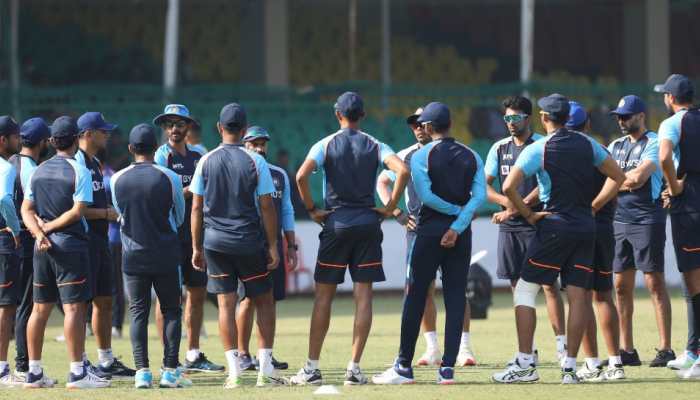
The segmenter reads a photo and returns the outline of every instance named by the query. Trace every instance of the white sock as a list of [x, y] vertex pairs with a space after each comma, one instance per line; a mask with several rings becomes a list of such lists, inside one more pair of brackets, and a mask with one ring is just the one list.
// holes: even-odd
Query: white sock
[[97, 349], [98, 357], [98, 361], [101, 367], [107, 368], [107, 367], [111, 366], [114, 361], [114, 358], [113, 353], [111, 348], [106, 348], [108, 349]]
[[424, 332], [424, 337], [426, 341], [427, 350], [430, 352], [435, 351], [438, 349], [437, 333], [435, 331], [432, 331], [428, 332]]
[[8, 368], [9, 368], [9, 364], [6, 360], [4, 361], [0, 361], [0, 372], [6, 371], [4, 370]]
[[558, 352], [565, 351], [567, 342], [566, 335], [558, 335], [555, 337], [556, 341], [556, 347]]
[[200, 349], [191, 349], [186, 352], [186, 360], [190, 362], [192, 362], [196, 361], [200, 354], [201, 354]]
[[517, 361], [521, 368], [525, 368], [530, 366], [530, 365], [534, 363], [534, 358], [533, 354], [530, 354], [518, 352], [517, 355]]
[[622, 365], [621, 356], [619, 355], [615, 356], [609, 356], [609, 367], [613, 367], [617, 365]]
[[308, 359], [305, 364], [304, 368], [309, 371], [313, 371], [314, 370], [319, 369], [320, 364], [319, 360], [312, 360]]
[[28, 365], [29, 372], [34, 375], [38, 375], [42, 373], [42, 371], [41, 360], [29, 360]]
[[347, 370], [355, 372], [360, 370], [360, 366], [359, 363], [356, 363], [351, 360], [348, 364], [347, 366]]
[[562, 364], [562, 368], [576, 370], [576, 358], [574, 357], [569, 357], [567, 356]]
[[239, 363], [238, 352], [235, 350], [229, 350], [224, 352], [225, 356], [228, 363], [229, 369], [229, 376], [234, 378], [240, 376], [241, 374], [240, 361]]
[[463, 330], [461, 337], [460, 348], [469, 348], [470, 342], [470, 333], [468, 332], [464, 332]]
[[259, 349], [258, 352], [259, 370], [261, 374], [268, 375], [272, 375], [274, 368], [272, 364], [272, 349]]
[[70, 371], [73, 375], [78, 376], [82, 375], [84, 372], [85, 366], [83, 362], [81, 361], [77, 361], [79, 362], [70, 362]]
[[585, 360], [586, 365], [591, 371], [600, 367], [600, 360], [596, 357], [586, 357]]

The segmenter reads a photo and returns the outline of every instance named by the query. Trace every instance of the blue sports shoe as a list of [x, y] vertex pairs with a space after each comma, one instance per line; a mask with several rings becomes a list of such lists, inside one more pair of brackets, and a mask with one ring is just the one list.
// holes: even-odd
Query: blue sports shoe
[[134, 381], [134, 387], [138, 389], [145, 389], [152, 388], [153, 376], [151, 371], [147, 368], [143, 368], [136, 371]]
[[188, 387], [192, 386], [192, 382], [183, 375], [183, 371], [179, 368], [175, 369], [165, 368], [161, 377], [160, 383], [159, 384], [160, 388], [181, 388]]
[[449, 385], [455, 383], [454, 376], [454, 367], [439, 367], [438, 374], [437, 383], [441, 385]]
[[184, 367], [187, 372], [222, 372], [225, 370], [225, 366], [218, 365], [208, 360], [204, 353], [201, 352], [196, 360], [192, 362], [185, 360]]

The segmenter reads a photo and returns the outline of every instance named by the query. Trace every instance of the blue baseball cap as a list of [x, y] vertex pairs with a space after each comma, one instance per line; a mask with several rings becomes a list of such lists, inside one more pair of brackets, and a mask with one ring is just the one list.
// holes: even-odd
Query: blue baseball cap
[[555, 117], [558, 120], [563, 122], [568, 120], [570, 109], [569, 100], [565, 96], [555, 93], [539, 99], [537, 103], [541, 110], [545, 113]]
[[357, 93], [353, 92], [345, 92], [339, 96], [335, 104], [334, 105], [334, 109], [342, 115], [346, 117], [358, 118], [364, 115], [364, 105], [363, 100]]
[[19, 133], [19, 126], [13, 117], [6, 115], [4, 116], [0, 116], [0, 136], [4, 136]]
[[153, 148], [154, 150], [157, 146], [157, 129], [153, 125], [146, 123], [142, 123], [133, 127], [129, 135], [129, 144], [135, 146]]
[[569, 104], [570, 108], [569, 113], [569, 118], [566, 123], [565, 126], [570, 129], [583, 125], [588, 119], [588, 115], [585, 110], [578, 102], [574, 101], [570, 101]]
[[449, 108], [444, 104], [440, 102], [432, 102], [425, 106], [416, 121], [421, 124], [426, 123], [430, 123], [438, 127], [446, 127], [450, 125], [451, 120]]
[[684, 97], [688, 96], [692, 97], [694, 94], [694, 86], [687, 76], [679, 74], [673, 74], [669, 76], [664, 84], [658, 84], [654, 86], [654, 91], [661, 93], [668, 93], [676, 97]]
[[219, 123], [223, 126], [230, 129], [241, 129], [247, 127], [247, 114], [245, 108], [241, 105], [237, 103], [231, 103], [226, 105], [221, 109], [219, 119]]
[[189, 122], [193, 122], [189, 109], [185, 105], [179, 104], [169, 104], [165, 106], [163, 113], [159, 115], [153, 119], [153, 124], [160, 126], [164, 121], [168, 117], [177, 117], [185, 120]]
[[27, 120], [21, 125], [20, 130], [20, 137], [25, 140], [34, 145], [38, 143], [42, 140], [47, 139], [51, 136], [50, 128], [43, 118], [38, 117], [34, 117]]
[[76, 121], [72, 118], [68, 116], [60, 116], [54, 120], [53, 124], [50, 126], [51, 136], [55, 138], [76, 136], [79, 134], [79, 130]]
[[252, 141], [259, 139], [272, 140], [267, 130], [258, 126], [254, 126], [247, 129], [246, 134], [243, 138], [243, 142]]
[[101, 130], [105, 131], [110, 132], [116, 129], [118, 125], [106, 122], [101, 112], [86, 112], [78, 118], [77, 123], [79, 130], [81, 133], [87, 130]]
[[617, 108], [609, 112], [612, 115], [620, 115], [624, 116], [628, 115], [632, 115], [644, 112], [647, 110], [645, 102], [639, 97], [635, 95], [627, 95], [622, 98], [619, 102]]

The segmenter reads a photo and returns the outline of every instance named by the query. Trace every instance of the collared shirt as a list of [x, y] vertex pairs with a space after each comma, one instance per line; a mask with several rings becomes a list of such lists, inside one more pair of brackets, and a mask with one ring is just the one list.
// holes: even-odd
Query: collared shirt
[[28, 187], [30, 178], [32, 174], [37, 167], [36, 161], [30, 156], [19, 154], [15, 154], [9, 158], [8, 162], [14, 166], [16, 172], [15, 177], [13, 198], [14, 198], [16, 213], [19, 219], [21, 230], [22, 256], [30, 259], [33, 255], [34, 240], [30, 232], [24, 226], [21, 216], [21, 206], [24, 198], [24, 194]]
[[696, 109], [688, 110], [682, 109], [662, 122], [659, 128], [659, 140], [669, 140], [673, 145], [673, 158], [677, 171], [678, 179], [684, 179], [684, 190], [682, 194], [671, 199], [671, 214], [700, 213], [700, 157], [697, 156], [700, 152], [700, 111]]
[[294, 231], [295, 226], [294, 217], [294, 211], [291, 200], [291, 191], [289, 178], [285, 170], [273, 164], [268, 164], [270, 170], [271, 176], [275, 190], [272, 194], [273, 201], [277, 212], [277, 219], [279, 227], [278, 232], [285, 232]]
[[[108, 201], [101, 169], [102, 167], [101, 162], [95, 157], [91, 157], [81, 149], [78, 149], [75, 156], [76, 161], [81, 165], [90, 171], [91, 175], [93, 196], [93, 200], [89, 207], [103, 209], [108, 207]], [[108, 221], [105, 219], [92, 219], [87, 221], [89, 228], [89, 235], [107, 239], [108, 231]]]

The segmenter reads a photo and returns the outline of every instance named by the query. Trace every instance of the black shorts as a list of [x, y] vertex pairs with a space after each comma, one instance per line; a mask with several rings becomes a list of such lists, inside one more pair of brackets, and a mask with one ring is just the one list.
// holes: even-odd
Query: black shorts
[[689, 213], [685, 214], [671, 214], [672, 234], [678, 269], [682, 273], [695, 269], [700, 268], [700, 213]]
[[14, 306], [19, 305], [24, 288], [21, 285], [20, 262], [20, 257], [16, 254], [0, 254], [0, 306]]
[[499, 231], [497, 250], [498, 258], [497, 277], [500, 279], [506, 279], [511, 281], [515, 281], [520, 277], [521, 269], [526, 259], [526, 255], [528, 246], [535, 234], [535, 229], [520, 231]]
[[34, 266], [33, 295], [35, 303], [55, 303], [60, 299], [62, 303], [69, 304], [89, 301], [92, 297], [89, 281], [89, 256], [87, 248], [83, 251], [75, 251], [65, 252], [54, 248], [46, 252], [35, 251], [33, 262]]
[[92, 297], [112, 297], [116, 292], [113, 277], [114, 277], [113, 266], [107, 238], [91, 237], [88, 243], [89, 249], [89, 280]]
[[[281, 246], [282, 241], [280, 239], [278, 249], [278, 253], [280, 256], [280, 261], [277, 268], [271, 271], [273, 297], [275, 301], [280, 301], [286, 299], [286, 264], [284, 260], [285, 258], [283, 251], [282, 244]], [[237, 290], [240, 300], [242, 300], [248, 296], [246, 296], [245, 285], [240, 285]]]
[[315, 281], [319, 283], [340, 284], [344, 282], [345, 272], [348, 268], [353, 282], [380, 282], [385, 280], [382, 264], [382, 251], [381, 244], [384, 237], [379, 223], [354, 226], [346, 228], [336, 228], [324, 227], [319, 236], [320, 241], [316, 267], [314, 275]]
[[599, 292], [604, 292], [612, 290], [613, 286], [613, 268], [612, 268], [615, 251], [615, 239], [612, 224], [605, 226], [599, 226], [596, 232], [595, 247], [592, 266], [595, 271], [593, 285], [592, 289]]
[[182, 276], [182, 283], [188, 287], [207, 287], [207, 273], [204, 271], [199, 271], [195, 270], [192, 264], [192, 251], [193, 253], [191, 242], [180, 241], [181, 257], [180, 269]]
[[527, 257], [521, 272], [521, 278], [526, 281], [543, 285], [554, 285], [560, 274], [562, 286], [574, 286], [589, 289], [593, 288], [594, 276], [594, 270], [592, 266], [595, 243], [595, 233], [566, 232], [538, 229], [528, 248]]
[[666, 237], [665, 228], [665, 223], [641, 225], [642, 224], [630, 224], [614, 223], [615, 247], [615, 257], [613, 266], [614, 272], [619, 273], [631, 268], [635, 268], [640, 271], [647, 273], [654, 272], [664, 272], [664, 253]]
[[213, 250], [205, 249], [204, 253], [207, 265], [208, 277], [207, 289], [211, 293], [217, 294], [236, 293], [239, 279], [243, 282], [245, 289], [246, 296], [251, 297], [255, 297], [265, 293], [272, 288], [271, 272], [267, 270], [267, 258], [265, 252], [261, 251], [249, 254], [231, 254], [219, 252]]

